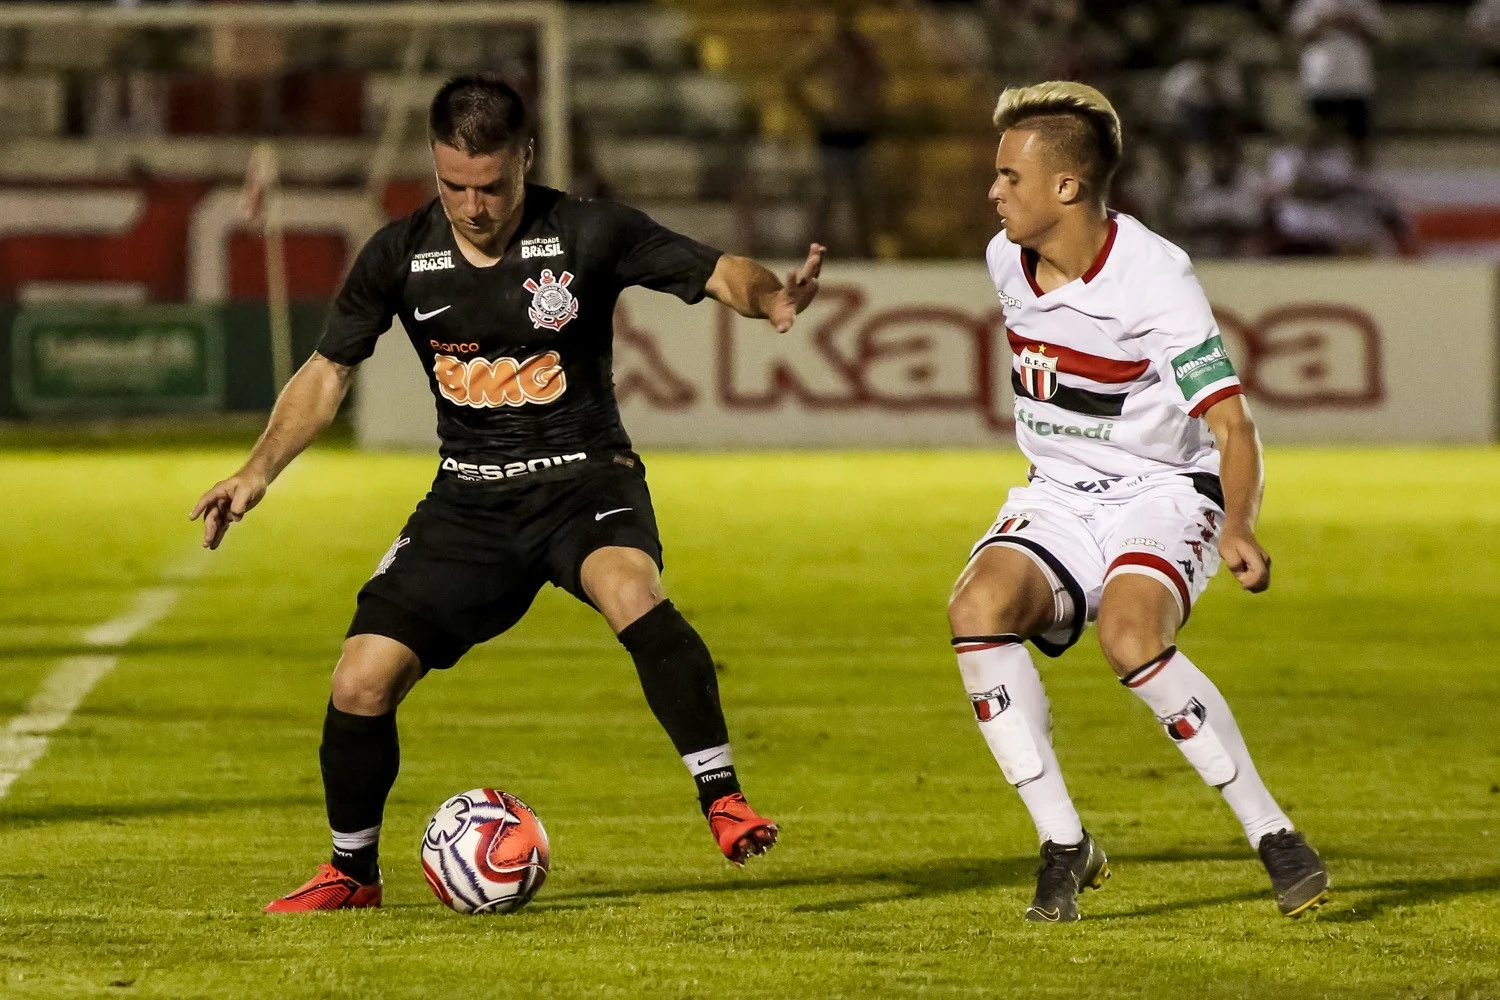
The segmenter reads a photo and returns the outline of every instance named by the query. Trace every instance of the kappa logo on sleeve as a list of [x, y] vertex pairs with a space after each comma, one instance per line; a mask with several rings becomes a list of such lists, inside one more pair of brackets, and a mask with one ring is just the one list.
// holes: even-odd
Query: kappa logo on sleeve
[[1236, 377], [1235, 369], [1220, 336], [1216, 334], [1202, 344], [1172, 358], [1173, 375], [1184, 397], [1190, 400], [1205, 388], [1219, 381]]
[[579, 307], [578, 302], [568, 288], [575, 275], [565, 270], [557, 277], [551, 269], [542, 269], [539, 282], [529, 278], [524, 283], [524, 287], [534, 295], [528, 313], [535, 328], [559, 331], [578, 315]]
[[566, 392], [567, 382], [558, 352], [548, 350], [521, 361], [506, 357], [490, 360], [480, 358], [464, 361], [449, 355], [439, 354], [433, 360], [433, 373], [443, 397], [453, 403], [478, 409], [522, 406], [528, 404], [548, 405], [555, 402]]

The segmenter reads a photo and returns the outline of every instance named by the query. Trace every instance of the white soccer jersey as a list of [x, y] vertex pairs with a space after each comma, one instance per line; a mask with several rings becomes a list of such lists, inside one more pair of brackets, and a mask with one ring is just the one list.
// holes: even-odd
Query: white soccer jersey
[[1121, 498], [1134, 495], [1169, 476], [1198, 473], [1217, 476], [1220, 456], [1202, 414], [1215, 403], [1242, 390], [1204, 293], [1184, 252], [1128, 215], [1111, 212], [1108, 238], [1090, 269], [1080, 278], [1044, 294], [1035, 281], [1036, 254], [1009, 241], [1004, 230], [989, 243], [986, 262], [1003, 308], [1012, 358], [1017, 443], [1042, 479], [1093, 494]]

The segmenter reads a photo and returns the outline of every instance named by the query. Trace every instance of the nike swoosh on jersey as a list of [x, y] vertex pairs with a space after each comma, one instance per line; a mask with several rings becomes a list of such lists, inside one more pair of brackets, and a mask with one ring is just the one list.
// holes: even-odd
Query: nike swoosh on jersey
[[634, 509], [630, 507], [620, 508], [600, 513], [596, 513], [595, 518], [596, 522], [601, 520], [613, 514], [629, 511]]
[[695, 766], [701, 767], [714, 760], [724, 756], [724, 751], [720, 751], [707, 757], [695, 760]]
[[415, 308], [413, 315], [416, 320], [421, 321], [429, 319], [453, 307], [449, 304], [424, 314], [420, 308]]

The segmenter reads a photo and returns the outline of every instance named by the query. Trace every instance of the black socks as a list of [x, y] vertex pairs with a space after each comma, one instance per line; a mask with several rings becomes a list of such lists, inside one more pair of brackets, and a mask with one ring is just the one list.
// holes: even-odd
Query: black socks
[[704, 813], [716, 799], [740, 790], [730, 751], [727, 729], [721, 708], [713, 660], [703, 640], [670, 602], [665, 600], [619, 633], [619, 640], [633, 658], [647, 703], [693, 776]]
[[345, 874], [367, 884], [379, 880], [378, 841], [385, 801], [399, 771], [399, 748], [395, 711], [374, 717], [354, 715], [339, 710], [329, 701], [319, 754], [328, 816], [335, 844], [331, 863]]

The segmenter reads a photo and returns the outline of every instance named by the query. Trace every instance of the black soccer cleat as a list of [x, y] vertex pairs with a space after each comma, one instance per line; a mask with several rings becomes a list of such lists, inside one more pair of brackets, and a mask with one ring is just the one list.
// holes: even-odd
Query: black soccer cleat
[[1025, 912], [1025, 920], [1052, 923], [1078, 921], [1080, 917], [1076, 901], [1078, 894], [1087, 888], [1099, 889], [1111, 874], [1106, 855], [1086, 831], [1080, 844], [1067, 846], [1048, 841], [1041, 846], [1041, 865], [1038, 870], [1036, 894]]
[[1284, 916], [1296, 917], [1327, 901], [1329, 881], [1325, 866], [1317, 852], [1306, 843], [1300, 832], [1283, 830], [1262, 837], [1258, 846], [1259, 855], [1270, 877], [1279, 910]]

